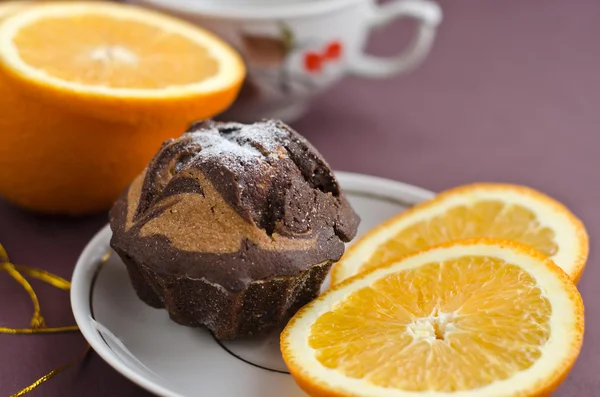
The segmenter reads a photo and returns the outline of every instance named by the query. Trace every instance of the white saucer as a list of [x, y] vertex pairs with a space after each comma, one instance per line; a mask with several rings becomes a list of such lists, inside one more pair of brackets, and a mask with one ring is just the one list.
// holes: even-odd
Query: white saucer
[[[117, 255], [113, 254], [105, 264], [100, 266], [101, 259], [109, 250], [110, 230], [107, 225], [90, 241], [77, 262], [72, 279], [71, 302], [75, 319], [83, 334], [94, 350], [115, 369], [134, 382], [157, 395], [173, 397], [192, 396], [299, 397], [304, 395], [287, 372], [279, 351], [278, 333], [261, 340], [219, 343], [206, 330], [183, 327], [172, 322], [164, 310], [151, 308], [138, 299], [130, 283], [126, 270]], [[363, 233], [388, 218], [421, 201], [431, 198], [433, 193], [420, 188], [389, 180], [357, 174], [338, 172], [337, 176], [353, 207], [362, 218], [359, 234]]]

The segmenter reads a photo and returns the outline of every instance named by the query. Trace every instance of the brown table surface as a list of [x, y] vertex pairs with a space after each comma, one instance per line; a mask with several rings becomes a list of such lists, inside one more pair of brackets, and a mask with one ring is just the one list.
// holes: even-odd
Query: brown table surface
[[[445, 16], [434, 50], [424, 65], [410, 76], [384, 81], [367, 81], [350, 78], [319, 99], [310, 114], [294, 126], [317, 146], [336, 169], [382, 176], [437, 190], [472, 181], [502, 181], [526, 184], [546, 192], [562, 201], [585, 221], [593, 242], [600, 231], [600, 131], [600, 45], [600, 2], [593, 0], [572, 1], [532, 0], [525, 2], [517, 0], [443, 0]], [[107, 221], [104, 214], [79, 220], [41, 217], [22, 212], [0, 201], [0, 239], [15, 262], [41, 267], [69, 278], [78, 255], [89, 239]], [[8, 396], [64, 362], [80, 355], [86, 343], [78, 334], [59, 335], [0, 335], [0, 397]], [[583, 350], [572, 372], [555, 396], [595, 397], [600, 395], [600, 291], [593, 280], [600, 280], [600, 269], [593, 247], [587, 269], [579, 285], [586, 305], [587, 326]], [[110, 368], [95, 353], [84, 364], [67, 370], [32, 392], [31, 396], [146, 396], [150, 395]], [[0, 326], [26, 326], [32, 306], [22, 288], [5, 274], [0, 273]], [[39, 293], [46, 319], [52, 325], [72, 324], [73, 320], [67, 294], [33, 281]], [[404, 25], [377, 34], [372, 43], [375, 52], [391, 53], [397, 37], [409, 31]]]

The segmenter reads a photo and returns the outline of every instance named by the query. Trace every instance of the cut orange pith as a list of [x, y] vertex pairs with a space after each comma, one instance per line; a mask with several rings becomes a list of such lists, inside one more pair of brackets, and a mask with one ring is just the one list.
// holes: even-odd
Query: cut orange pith
[[402, 256], [442, 243], [459, 239], [490, 237], [516, 241], [533, 247], [549, 257], [576, 281], [581, 277], [588, 255], [588, 235], [581, 221], [564, 206], [555, 200], [530, 188], [507, 184], [480, 183], [450, 189], [385, 222], [368, 232], [354, 243], [334, 267], [332, 274], [332, 284], [338, 283], [349, 277]]
[[8, 16], [33, 4], [33, 3], [26, 1], [18, 1], [7, 1], [0, 3], [0, 21]]
[[227, 44], [215, 36], [191, 24], [151, 11], [121, 4], [88, 2], [60, 2], [31, 7], [6, 20], [0, 28], [0, 62], [3, 72], [23, 90], [50, 100], [73, 106], [90, 114], [121, 120], [128, 111], [127, 117], [165, 117], [174, 112], [173, 117], [209, 117], [226, 108], [235, 98], [245, 74], [245, 68], [240, 56]]
[[578, 356], [582, 343], [584, 327], [584, 310], [581, 297], [571, 279], [549, 259], [534, 249], [514, 242], [490, 239], [472, 239], [447, 243], [403, 258], [349, 279], [337, 285], [307, 305], [294, 316], [281, 335], [281, 348], [285, 362], [300, 387], [312, 396], [433, 397], [501, 397], [548, 396], [564, 379]]

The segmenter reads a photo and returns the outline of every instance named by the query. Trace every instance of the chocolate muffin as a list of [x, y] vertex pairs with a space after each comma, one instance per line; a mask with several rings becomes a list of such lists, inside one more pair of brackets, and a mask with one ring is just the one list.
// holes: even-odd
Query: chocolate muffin
[[344, 252], [344, 244], [356, 235], [359, 219], [340, 189], [339, 184], [325, 160], [305, 139], [282, 122], [268, 120], [249, 125], [208, 121], [195, 124], [179, 138], [165, 142], [143, 173], [136, 178], [111, 209], [110, 222], [113, 233], [111, 244], [127, 267], [131, 281], [139, 297], [153, 307], [166, 308], [171, 318], [179, 324], [196, 327], [205, 326], [219, 339], [233, 339], [266, 333], [283, 323], [305, 304], [316, 297], [331, 266]]

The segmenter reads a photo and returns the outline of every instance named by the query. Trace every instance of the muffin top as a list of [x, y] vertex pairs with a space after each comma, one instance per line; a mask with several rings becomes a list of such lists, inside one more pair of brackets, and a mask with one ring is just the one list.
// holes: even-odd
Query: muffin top
[[339, 184], [325, 160], [307, 140], [280, 121], [268, 120], [249, 125], [208, 121], [195, 124], [179, 138], [166, 141], [144, 171], [136, 178], [111, 209], [110, 222], [113, 233], [111, 244], [119, 254], [156, 273], [204, 279], [233, 291], [241, 290], [251, 281], [274, 277], [293, 276], [318, 263], [338, 260], [344, 252], [344, 244], [356, 235], [359, 219], [340, 190]]

